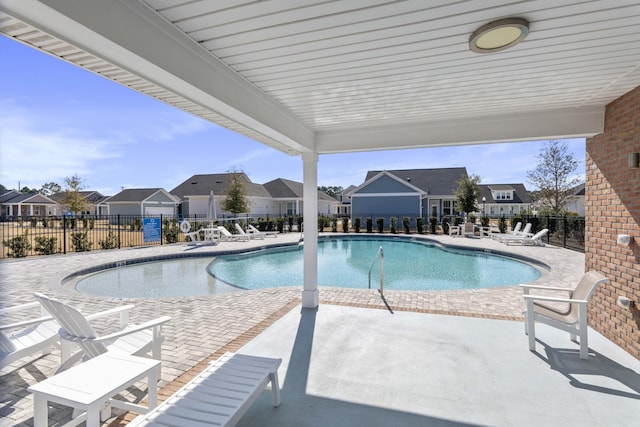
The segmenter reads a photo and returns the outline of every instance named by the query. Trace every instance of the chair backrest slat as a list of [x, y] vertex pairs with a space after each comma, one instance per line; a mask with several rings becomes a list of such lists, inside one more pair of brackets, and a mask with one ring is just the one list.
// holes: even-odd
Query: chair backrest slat
[[58, 300], [36, 292], [35, 296], [47, 310], [58, 322], [67, 336], [73, 340], [85, 353], [90, 359], [108, 351], [104, 344], [91, 342], [91, 339], [98, 337], [94, 329], [83, 314], [73, 307]]

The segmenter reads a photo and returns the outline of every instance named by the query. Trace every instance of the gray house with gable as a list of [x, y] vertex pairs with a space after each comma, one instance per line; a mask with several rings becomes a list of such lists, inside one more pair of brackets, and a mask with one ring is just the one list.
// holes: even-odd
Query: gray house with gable
[[368, 171], [365, 182], [351, 192], [351, 218], [383, 217], [387, 222], [389, 217], [394, 216], [400, 221], [402, 217], [435, 217], [439, 219], [443, 216], [456, 214], [456, 198], [455, 193], [458, 181], [467, 175], [466, 167], [457, 168], [417, 169], [378, 171]]

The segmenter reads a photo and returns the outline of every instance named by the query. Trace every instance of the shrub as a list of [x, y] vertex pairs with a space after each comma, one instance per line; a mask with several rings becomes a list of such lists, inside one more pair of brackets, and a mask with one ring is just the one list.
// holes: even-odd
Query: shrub
[[366, 218], [366, 232], [368, 233], [372, 233], [372, 227], [373, 221], [371, 217], [367, 217], [369, 218]]
[[108, 226], [108, 230], [107, 237], [103, 240], [99, 240], [99, 244], [100, 248], [104, 250], [111, 249], [115, 249], [120, 247], [120, 243], [119, 239], [113, 231], [112, 232], [111, 226]]
[[35, 228], [37, 225], [38, 221], [36, 217], [31, 217], [30, 220], [31, 227]]
[[280, 217], [281, 218], [277, 218], [276, 223], [277, 231], [280, 233], [284, 233], [284, 225], [285, 221], [284, 218]]
[[359, 233], [361, 228], [361, 219], [360, 217], [356, 217], [354, 220], [354, 231], [357, 233]]
[[288, 221], [288, 225], [289, 227], [288, 231], [291, 232], [293, 230], [293, 226], [294, 220], [293, 216], [289, 216], [287, 219]]
[[421, 217], [417, 217], [416, 220], [416, 225], [417, 233], [419, 234], [423, 234], [424, 230], [423, 223], [423, 218]]
[[392, 234], [396, 234], [397, 232], [397, 217], [390, 217], [390, 231]]
[[47, 228], [48, 226], [48, 221], [46, 217], [43, 217], [42, 220], [42, 224], [43, 228]]
[[481, 217], [481, 223], [482, 227], [489, 227], [490, 221], [489, 217], [485, 215]]
[[93, 230], [95, 227], [95, 219], [93, 218], [92, 217], [89, 221], [89, 229]]
[[130, 230], [133, 231], [141, 231], [142, 229], [142, 219], [138, 217], [135, 217], [130, 224]]
[[435, 217], [430, 217], [429, 220], [429, 226], [431, 234], [436, 234], [437, 224], [437, 218]]
[[449, 221], [450, 221], [449, 217], [446, 217], [446, 216], [442, 218], [442, 226], [443, 234], [448, 235], [449, 233]]
[[82, 218], [83, 228], [84, 229], [86, 230], [88, 227], [88, 219], [86, 218]]
[[379, 216], [376, 220], [377, 225], [377, 229], [379, 233], [383, 233], [384, 229], [384, 218], [380, 217]]
[[90, 251], [93, 243], [89, 241], [88, 236], [88, 232], [79, 232], [71, 233], [71, 244], [75, 252], [81, 252]]
[[170, 220], [164, 220], [163, 223], [162, 232], [165, 242], [169, 244], [178, 242], [178, 238], [180, 230], [179, 225], [176, 219], [172, 219]]
[[409, 234], [410, 232], [410, 227], [411, 219], [408, 217], [403, 217], [402, 219], [403, 229], [405, 234]]
[[506, 221], [505, 217], [503, 216], [501, 217], [500, 217], [498, 222], [498, 226], [500, 233], [506, 233], [507, 228]]
[[49, 238], [40, 236], [35, 238], [36, 245], [34, 250], [41, 255], [49, 255], [54, 254], [58, 252], [57, 245], [57, 237], [51, 237]]
[[3, 245], [9, 248], [9, 252], [7, 253], [7, 257], [18, 258], [26, 257], [32, 246], [28, 238], [28, 231], [25, 231], [23, 235], [14, 237], [3, 241]]
[[301, 232], [303, 231], [303, 217], [301, 216], [297, 216], [296, 219], [297, 224], [298, 228], [298, 231]]
[[333, 232], [337, 232], [337, 223], [338, 221], [336, 217], [333, 217], [331, 221], [331, 231]]
[[349, 231], [349, 218], [347, 217], [343, 217], [341, 222], [342, 224], [342, 229], [344, 233], [348, 233]]
[[468, 217], [468, 222], [476, 224], [474, 223], [476, 223], [476, 219], [477, 219], [475, 215], [474, 214], [470, 214]]

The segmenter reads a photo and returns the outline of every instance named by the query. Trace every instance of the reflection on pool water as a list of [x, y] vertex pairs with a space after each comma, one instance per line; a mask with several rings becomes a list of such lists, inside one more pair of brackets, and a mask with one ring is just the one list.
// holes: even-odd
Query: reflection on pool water
[[[403, 239], [359, 238], [319, 239], [318, 248], [318, 281], [320, 286], [368, 288], [368, 273], [378, 249], [382, 246], [384, 253], [384, 290], [473, 289], [506, 286], [530, 282], [540, 277], [540, 271], [529, 264], [505, 257], [478, 251], [442, 248], [425, 242]], [[77, 281], [76, 289], [81, 292], [97, 295], [119, 297], [152, 297], [191, 296], [222, 293], [239, 289], [257, 289], [284, 286], [303, 286], [303, 260], [302, 245], [261, 250], [242, 254], [219, 256], [212, 263], [210, 258], [188, 258], [136, 264], [102, 271]], [[371, 270], [372, 288], [377, 288], [379, 281], [379, 262], [375, 261]]]

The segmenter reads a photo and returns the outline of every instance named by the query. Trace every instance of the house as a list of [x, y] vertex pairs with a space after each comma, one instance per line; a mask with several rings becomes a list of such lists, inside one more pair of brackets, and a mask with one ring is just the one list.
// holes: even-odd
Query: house
[[2, 207], [1, 216], [7, 218], [29, 216], [53, 216], [61, 214], [59, 204], [49, 197], [39, 193], [22, 193], [16, 190], [2, 190], [0, 193], [0, 206]]
[[[285, 216], [301, 215], [303, 207], [303, 183], [298, 182], [281, 178], [279, 178], [263, 184], [271, 196], [273, 204], [272, 214], [280, 216]], [[318, 213], [322, 215], [333, 215], [338, 213], [339, 202], [334, 198], [322, 191], [318, 191]]]
[[533, 199], [522, 183], [516, 184], [480, 184], [481, 197], [478, 201], [479, 213], [490, 217], [511, 216], [517, 214], [531, 211], [533, 207]]
[[174, 196], [162, 188], [143, 188], [139, 189], [126, 189], [111, 197], [106, 202], [111, 216], [120, 215], [126, 216], [155, 215], [161, 215], [169, 217], [175, 217], [177, 213], [177, 207], [179, 200]]
[[[87, 201], [88, 207], [86, 211], [81, 212], [81, 214], [90, 215], [105, 215], [109, 214], [108, 207], [104, 202], [110, 197], [103, 195], [97, 191], [78, 191], [79, 195]], [[60, 192], [48, 196], [57, 203], [61, 208], [61, 214], [65, 214], [69, 211], [68, 207], [64, 205], [64, 201], [67, 197], [67, 192]]]
[[565, 208], [566, 211], [576, 213], [578, 216], [583, 217], [585, 216], [585, 184], [583, 183], [574, 187], [570, 190], [570, 194], [567, 200]]
[[456, 214], [456, 200], [455, 191], [459, 180], [468, 175], [465, 167], [456, 167], [454, 168], [424, 169], [417, 169], [382, 171], [369, 171], [363, 184], [354, 189], [351, 193], [351, 215], [352, 221], [355, 217], [388, 218], [395, 215], [399, 221], [401, 217], [437, 217], [447, 216]]
[[[275, 216], [290, 216], [302, 214], [303, 184], [298, 182], [279, 178], [264, 184], [253, 183], [245, 173], [238, 173], [237, 177], [243, 183], [251, 210], [247, 214], [258, 217]], [[233, 173], [223, 173], [221, 174], [206, 174], [194, 175], [169, 192], [180, 200], [179, 215], [186, 217], [200, 217], [205, 218], [208, 214], [210, 193], [214, 192], [215, 218], [221, 218], [230, 215], [221, 208]], [[322, 214], [332, 214], [337, 212], [338, 201], [327, 195], [328, 194], [318, 191], [318, 212]]]
[[341, 191], [337, 196], [337, 198], [340, 203], [337, 213], [340, 215], [351, 216], [351, 198], [353, 191], [357, 188], [355, 185], [351, 185]]

